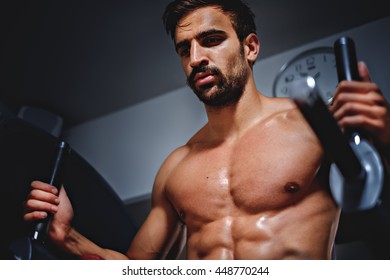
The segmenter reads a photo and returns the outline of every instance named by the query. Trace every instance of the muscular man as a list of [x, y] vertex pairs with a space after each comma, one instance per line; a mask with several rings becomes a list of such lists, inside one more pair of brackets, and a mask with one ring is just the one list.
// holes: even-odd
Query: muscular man
[[[239, 0], [219, 1], [208, 1], [184, 0], [171, 3], [164, 14], [164, 24], [172, 37], [189, 85], [205, 106], [208, 122], [183, 146], [172, 152], [162, 165], [156, 177], [152, 193], [152, 209], [133, 241], [126, 255], [99, 247], [71, 227], [72, 209], [64, 188], [61, 192], [53, 187], [41, 182], [33, 182], [31, 192], [26, 203], [25, 221], [34, 221], [45, 217], [47, 211], [54, 214], [49, 233], [53, 242], [68, 252], [78, 255], [95, 254], [105, 259], [129, 258], [134, 259], [149, 259], [164, 258], [171, 247], [185, 236], [188, 259], [330, 259], [337, 229], [340, 210], [330, 195], [327, 183], [320, 175], [319, 171], [324, 159], [324, 154], [318, 140], [293, 103], [288, 99], [266, 97], [257, 90], [253, 76], [253, 66], [259, 54], [259, 43], [251, 10]], [[364, 82], [341, 82], [335, 93], [333, 112], [342, 127], [359, 127], [369, 131], [382, 148], [390, 146], [390, 133], [389, 108], [378, 87], [370, 81], [367, 69], [364, 64], [359, 64], [359, 70]]]

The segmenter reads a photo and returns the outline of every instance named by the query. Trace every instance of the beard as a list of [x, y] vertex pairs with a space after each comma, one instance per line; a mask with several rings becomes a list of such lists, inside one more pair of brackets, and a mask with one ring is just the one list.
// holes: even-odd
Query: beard
[[[228, 65], [229, 72], [225, 76], [217, 66], [200, 65], [199, 67], [194, 68], [190, 75], [187, 79], [187, 83], [199, 99], [201, 101], [206, 105], [214, 107], [222, 108], [238, 102], [242, 95], [249, 76], [249, 70], [245, 63], [243, 51], [243, 47], [241, 47], [240, 55]], [[199, 88], [195, 86], [194, 78], [197, 73], [207, 71], [216, 77], [217, 77], [217, 84], [211, 83]]]

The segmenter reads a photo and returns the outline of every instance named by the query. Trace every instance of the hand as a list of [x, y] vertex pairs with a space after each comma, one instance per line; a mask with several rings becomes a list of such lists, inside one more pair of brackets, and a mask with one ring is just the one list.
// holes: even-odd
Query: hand
[[35, 181], [30, 184], [32, 189], [24, 205], [24, 220], [29, 222], [36, 221], [46, 218], [49, 213], [53, 214], [49, 229], [49, 237], [56, 243], [63, 243], [71, 227], [71, 222], [73, 218], [73, 210], [70, 202], [64, 187], [60, 191], [53, 186], [39, 181]]
[[378, 86], [372, 82], [366, 64], [359, 61], [358, 68], [362, 81], [344, 81], [340, 82], [335, 92], [332, 104], [330, 109], [339, 125], [342, 129], [349, 128], [354, 128], [368, 132], [375, 142], [381, 146], [385, 146], [389, 147], [390, 143], [390, 110], [389, 105]]

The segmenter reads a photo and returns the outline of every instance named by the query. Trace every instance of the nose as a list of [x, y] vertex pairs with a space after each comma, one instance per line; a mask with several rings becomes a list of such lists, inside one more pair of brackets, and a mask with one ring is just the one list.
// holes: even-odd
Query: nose
[[207, 65], [208, 63], [208, 59], [207, 57], [205, 48], [202, 47], [198, 42], [194, 41], [192, 44], [190, 51], [190, 66], [193, 68], [198, 67], [201, 65]]

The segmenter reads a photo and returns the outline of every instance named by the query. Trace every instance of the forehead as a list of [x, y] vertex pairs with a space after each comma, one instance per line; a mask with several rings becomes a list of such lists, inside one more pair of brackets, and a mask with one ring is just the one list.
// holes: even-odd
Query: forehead
[[182, 18], [178, 23], [178, 27], [176, 28], [175, 39], [176, 42], [180, 41], [189, 37], [195, 36], [200, 33], [212, 29], [225, 31], [226, 33], [235, 32], [233, 27], [229, 16], [221, 11], [218, 7], [203, 7], [191, 12]]

